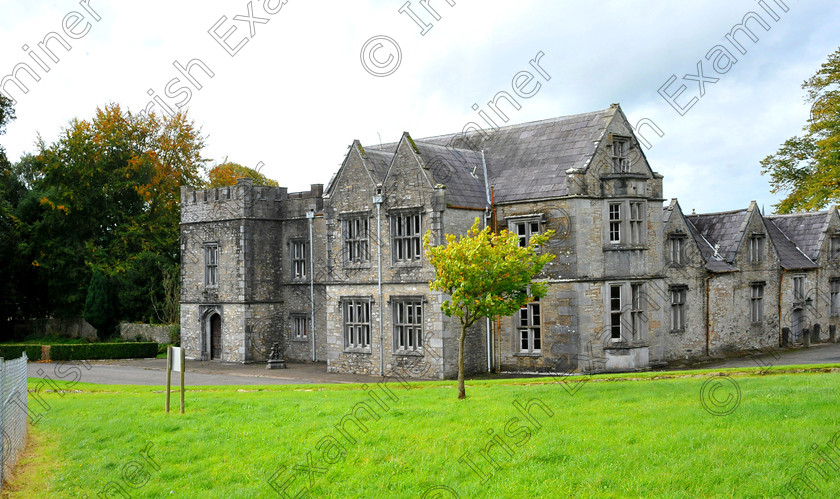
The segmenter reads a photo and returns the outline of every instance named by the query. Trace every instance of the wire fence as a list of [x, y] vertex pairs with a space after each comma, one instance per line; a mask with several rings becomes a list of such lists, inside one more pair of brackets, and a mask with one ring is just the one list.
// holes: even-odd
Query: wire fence
[[0, 358], [0, 400], [3, 404], [0, 408], [0, 430], [2, 434], [0, 441], [0, 490], [17, 462], [19, 456], [25, 446], [27, 433], [27, 358], [24, 352], [21, 358], [7, 361]]

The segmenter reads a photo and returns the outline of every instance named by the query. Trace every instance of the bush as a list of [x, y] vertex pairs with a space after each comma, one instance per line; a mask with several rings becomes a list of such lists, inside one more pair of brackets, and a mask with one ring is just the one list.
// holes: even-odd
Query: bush
[[128, 342], [126, 343], [106, 343], [82, 345], [52, 345], [50, 349], [50, 359], [54, 361], [69, 360], [119, 359], [130, 358], [153, 358], [157, 356], [158, 350], [158, 344], [154, 342]]
[[41, 345], [15, 345], [6, 344], [4, 345], [0, 345], [0, 356], [6, 360], [11, 360], [20, 358], [23, 352], [25, 351], [29, 360], [36, 361], [41, 359]]

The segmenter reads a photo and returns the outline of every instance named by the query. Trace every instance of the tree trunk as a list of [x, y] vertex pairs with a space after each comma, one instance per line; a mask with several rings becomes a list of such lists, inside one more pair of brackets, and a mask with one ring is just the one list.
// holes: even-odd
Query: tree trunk
[[466, 398], [464, 380], [464, 346], [467, 326], [463, 323], [461, 326], [461, 333], [459, 343], [459, 362], [458, 385], [458, 398], [462, 399]]

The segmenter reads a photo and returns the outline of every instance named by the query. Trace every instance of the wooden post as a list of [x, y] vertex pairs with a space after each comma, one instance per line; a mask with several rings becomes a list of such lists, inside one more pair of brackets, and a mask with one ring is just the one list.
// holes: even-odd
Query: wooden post
[[172, 347], [168, 345], [167, 350], [167, 357], [166, 380], [166, 391], [165, 412], [168, 413], [170, 412], [170, 397], [171, 379], [172, 357]]
[[180, 410], [181, 414], [184, 414], [185, 408], [185, 351], [183, 347], [179, 348], [180, 356], [180, 391], [181, 389], [180, 398]]

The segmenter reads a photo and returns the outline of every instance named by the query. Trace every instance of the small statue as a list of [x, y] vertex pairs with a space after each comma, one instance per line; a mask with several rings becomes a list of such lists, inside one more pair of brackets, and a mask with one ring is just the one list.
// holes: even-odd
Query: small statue
[[279, 342], [275, 342], [272, 346], [270, 351], [269, 358], [266, 368], [269, 369], [282, 369], [286, 368], [285, 362], [282, 357], [282, 354]]

